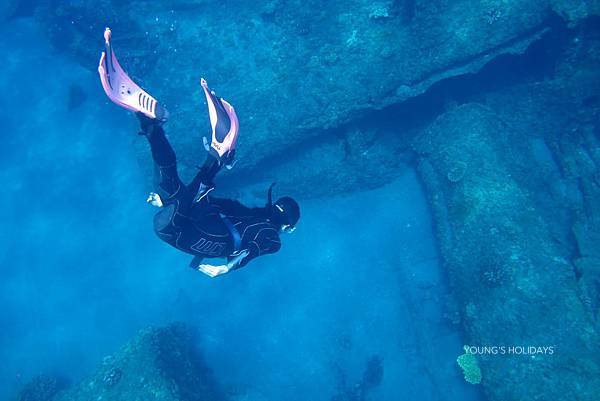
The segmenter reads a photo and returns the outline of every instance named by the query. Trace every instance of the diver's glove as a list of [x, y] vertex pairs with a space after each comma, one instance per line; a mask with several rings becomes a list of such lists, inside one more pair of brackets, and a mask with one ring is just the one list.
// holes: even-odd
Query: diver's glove
[[202, 264], [198, 266], [198, 270], [203, 273], [209, 276], [215, 278], [213, 277], [227, 273], [231, 270], [228, 265], [229, 264], [224, 265], [220, 265], [216, 266], [208, 264]]
[[249, 254], [249, 250], [244, 250], [230, 260], [227, 264], [214, 266], [209, 264], [200, 264], [197, 268], [197, 270], [211, 277], [215, 277], [219, 275], [225, 274], [234, 269], [237, 268], [244, 258]]

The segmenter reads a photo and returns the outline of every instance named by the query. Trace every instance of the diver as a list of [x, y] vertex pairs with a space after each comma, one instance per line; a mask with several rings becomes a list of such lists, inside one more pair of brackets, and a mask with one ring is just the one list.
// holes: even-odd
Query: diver
[[[300, 217], [298, 202], [289, 197], [283, 197], [272, 203], [272, 184], [268, 192], [268, 200], [265, 207], [249, 208], [237, 201], [213, 197], [211, 192], [214, 188], [213, 180], [222, 167], [233, 168], [235, 148], [239, 130], [239, 122], [233, 106], [209, 89], [206, 80], [200, 79], [207, 102], [212, 131], [212, 139], [210, 144], [203, 138], [207, 154], [205, 162], [193, 180], [186, 186], [178, 176], [176, 156], [164, 132], [163, 125], [168, 119], [168, 111], [151, 96], [132, 81], [120, 66], [111, 46], [111, 31], [107, 27], [104, 34], [105, 50], [101, 56], [98, 69], [102, 85], [108, 97], [118, 105], [136, 113], [140, 121], [141, 129], [140, 134], [147, 138], [154, 163], [155, 175], [155, 188], [146, 201], [160, 208], [154, 219], [154, 229], [159, 238], [176, 248], [193, 256], [190, 267], [214, 277], [242, 267], [256, 257], [277, 252], [281, 248], [280, 234], [293, 232]], [[202, 262], [206, 258], [226, 258], [226, 263], [217, 265]]]

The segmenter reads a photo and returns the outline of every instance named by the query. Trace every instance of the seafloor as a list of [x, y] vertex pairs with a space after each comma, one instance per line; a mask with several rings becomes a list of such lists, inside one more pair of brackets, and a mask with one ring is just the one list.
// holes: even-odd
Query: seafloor
[[[5, 0], [0, 7], [1, 28], [0, 103], [2, 114], [0, 241], [0, 399], [25, 401], [152, 400], [288, 400], [364, 401], [369, 400], [597, 400], [600, 389], [600, 0], [421, 0], [243, 1]], [[257, 206], [264, 203], [267, 185], [276, 180], [276, 194], [295, 196], [303, 208], [298, 231], [284, 238], [282, 250], [232, 274], [212, 280], [186, 267], [190, 258], [161, 243], [152, 232], [152, 208], [144, 203], [152, 179], [148, 147], [138, 135], [135, 119], [105, 99], [95, 71], [105, 25], [113, 28], [115, 48], [128, 72], [171, 110], [166, 130], [177, 151], [182, 176], [190, 178], [203, 156], [201, 137], [209, 130], [205, 103], [198, 83], [201, 76], [236, 106], [242, 127], [236, 168], [219, 176], [218, 192]]]

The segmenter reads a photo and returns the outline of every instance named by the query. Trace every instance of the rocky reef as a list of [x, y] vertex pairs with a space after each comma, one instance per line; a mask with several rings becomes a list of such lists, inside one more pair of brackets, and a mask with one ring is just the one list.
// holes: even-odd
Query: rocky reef
[[16, 401], [52, 401], [59, 392], [67, 387], [67, 383], [59, 378], [45, 374], [40, 374], [29, 381], [20, 391], [16, 397]]
[[367, 361], [361, 380], [357, 383], [348, 383], [348, 379], [346, 373], [340, 368], [336, 366], [337, 386], [337, 391], [335, 395], [331, 397], [331, 401], [364, 401], [369, 399], [369, 392], [380, 384], [382, 380], [384, 372], [383, 359], [377, 355], [372, 355]]
[[148, 329], [142, 331], [119, 351], [113, 355], [105, 357], [101, 365], [93, 375], [67, 390], [57, 394], [52, 398], [21, 398], [22, 400], [71, 401], [107, 400], [119, 401], [144, 400], [176, 401], [226, 400], [227, 398], [213, 379], [211, 370], [205, 366], [195, 344], [193, 332], [187, 326], [175, 324], [164, 328]]
[[[419, 169], [428, 188], [435, 189], [430, 198], [435, 213], [442, 252], [457, 296], [463, 308], [464, 326], [469, 344], [533, 346], [554, 346], [558, 350], [551, 355], [500, 358], [494, 355], [482, 357], [483, 384], [487, 383], [491, 400], [534, 399], [540, 394], [552, 394], [552, 399], [592, 399], [599, 387], [598, 338], [591, 312], [581, 300], [576, 272], [564, 249], [553, 236], [549, 224], [537, 210], [538, 206], [530, 190], [519, 182], [533, 179], [537, 173], [530, 174], [526, 160], [533, 158], [522, 131], [512, 129], [494, 113], [480, 104], [467, 104], [441, 116], [419, 140], [416, 146], [420, 154]], [[450, 179], [458, 164], [463, 171], [461, 179]], [[585, 391], [572, 385], [587, 376]]]
[[[180, 163], [191, 170], [198, 162], [201, 146], [198, 135], [207, 131], [205, 111], [199, 85], [200, 76], [206, 77], [217, 92], [234, 103], [243, 122], [239, 150], [240, 173], [254, 176], [260, 163], [281, 155], [296, 155], [299, 144], [319, 144], [332, 134], [322, 131], [337, 128], [371, 112], [419, 95], [441, 80], [479, 70], [484, 64], [501, 54], [519, 53], [548, 30], [553, 18], [562, 15], [573, 23], [599, 10], [598, 2], [461, 0], [457, 1], [329, 1], [326, 7], [318, 1], [279, 0], [223, 3], [204, 0], [175, 0], [168, 3], [109, 0], [83, 2], [48, 0], [26, 8], [36, 15], [57, 48], [74, 56], [85, 66], [94, 69], [100, 52], [103, 27], [109, 25], [113, 28], [115, 46], [129, 72], [162, 101], [173, 112], [168, 131], [180, 152]], [[312, 172], [315, 180], [324, 174], [322, 170]]]
[[483, 345], [552, 346], [556, 350], [550, 355], [530, 354], [517, 357], [480, 356], [483, 375], [482, 382], [490, 400], [536, 399], [593, 400], [600, 389], [600, 355], [598, 343], [598, 286], [600, 278], [595, 248], [591, 244], [599, 229], [595, 210], [600, 203], [598, 177], [600, 112], [598, 100], [600, 49], [597, 39], [597, 19], [566, 36], [570, 46], [553, 65], [550, 76], [543, 80], [520, 84], [482, 95], [477, 102], [458, 106], [441, 115], [414, 140], [420, 174], [427, 188], [435, 217], [440, 245], [456, 296], [461, 304], [467, 343]]
[[[234, 103], [242, 122], [238, 167], [228, 181], [245, 184], [247, 189], [273, 178], [291, 194], [307, 197], [362, 190], [392, 181], [404, 169], [415, 165], [429, 195], [443, 260], [456, 298], [468, 345], [553, 346], [553, 355], [478, 356], [482, 385], [489, 400], [594, 400], [600, 392], [599, 308], [600, 304], [600, 106], [600, 1], [523, 0], [393, 1], [314, 1], [282, 0], [220, 3], [208, 0], [175, 0], [168, 3], [110, 0], [71, 2], [51, 0], [43, 2], [21, 2], [18, 13], [35, 15], [56, 47], [92, 69], [96, 66], [104, 25], [113, 27], [115, 46], [129, 73], [167, 105], [173, 116], [167, 128], [189, 177], [202, 153], [199, 135], [207, 131], [206, 113], [198, 83], [200, 76], [206, 77], [217, 92]], [[148, 373], [132, 377], [127, 374], [131, 354], [144, 354], [148, 363], [135, 369], [161, 371], [153, 356], [156, 330], [143, 334], [88, 381], [61, 396], [60, 400], [82, 400], [98, 391], [124, 401], [130, 388], [163, 400], [176, 399], [176, 392], [202, 385], [207, 394], [219, 394], [210, 382]], [[158, 377], [157, 382], [140, 382], [140, 378]], [[148, 158], [144, 145], [139, 157]]]

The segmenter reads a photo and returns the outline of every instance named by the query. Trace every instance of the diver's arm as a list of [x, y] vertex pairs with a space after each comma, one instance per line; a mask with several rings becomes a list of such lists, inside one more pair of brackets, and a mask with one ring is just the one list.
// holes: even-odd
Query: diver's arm
[[248, 216], [267, 217], [267, 209], [263, 207], [257, 207], [251, 208], [247, 207], [239, 202], [234, 200], [222, 198], [211, 198], [210, 203], [218, 209], [219, 213], [227, 215], [236, 216]]
[[281, 243], [278, 234], [274, 229], [262, 231], [257, 237], [257, 238], [249, 243], [247, 248], [239, 254], [230, 259], [228, 263], [224, 265], [220, 265], [216, 266], [208, 264], [200, 264], [197, 269], [202, 272], [212, 277], [227, 273], [232, 270], [235, 270], [245, 266], [252, 260], [262, 255], [276, 253], [281, 247]]
[[281, 247], [281, 243], [279, 237], [276, 232], [269, 232], [272, 230], [265, 230], [254, 240], [248, 244], [248, 253], [246, 257], [241, 259], [238, 265], [233, 268], [236, 269], [246, 266], [249, 262], [257, 257], [278, 252]]
[[244, 250], [230, 260], [227, 264], [214, 266], [209, 264], [200, 264], [197, 269], [203, 273], [211, 277], [215, 277], [226, 273], [237, 268], [241, 263], [243, 259], [250, 253], [246, 250]]

